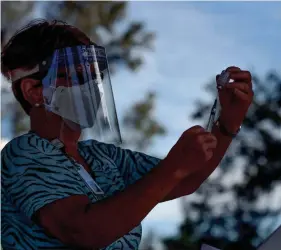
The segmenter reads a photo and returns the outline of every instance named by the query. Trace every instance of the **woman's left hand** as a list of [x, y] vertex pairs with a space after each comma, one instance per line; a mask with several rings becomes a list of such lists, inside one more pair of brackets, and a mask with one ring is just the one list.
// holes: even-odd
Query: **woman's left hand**
[[[230, 133], [236, 133], [241, 125], [247, 113], [248, 109], [251, 104], [253, 99], [254, 93], [252, 89], [252, 79], [250, 71], [244, 71], [237, 67], [232, 66], [227, 68], [226, 71], [230, 74], [229, 78], [233, 80], [233, 82], [225, 84], [221, 89], [218, 88], [219, 92], [219, 96], [221, 107], [220, 121], [224, 126]], [[218, 87], [218, 80], [219, 74], [216, 78], [217, 82]]]

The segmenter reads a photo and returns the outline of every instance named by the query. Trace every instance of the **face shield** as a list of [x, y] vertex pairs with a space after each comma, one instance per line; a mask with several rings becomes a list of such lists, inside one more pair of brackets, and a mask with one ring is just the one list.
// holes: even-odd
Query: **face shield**
[[114, 143], [121, 143], [121, 137], [112, 89], [105, 48], [100, 46], [88, 45], [83, 46], [69, 47], [55, 50], [52, 57], [48, 58], [31, 70], [27, 71], [15, 70], [12, 75], [12, 82], [32, 74], [41, 73], [45, 76], [42, 78], [44, 105], [46, 111], [51, 112], [61, 117], [65, 124], [75, 131], [81, 131], [82, 134], [81, 139], [88, 139], [92, 138], [99, 141]]

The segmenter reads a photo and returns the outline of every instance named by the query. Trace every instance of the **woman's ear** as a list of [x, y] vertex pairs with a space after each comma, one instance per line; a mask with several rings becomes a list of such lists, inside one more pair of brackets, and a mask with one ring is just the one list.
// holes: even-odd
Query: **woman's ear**
[[36, 103], [41, 104], [43, 103], [43, 97], [42, 88], [37, 86], [40, 84], [40, 81], [29, 78], [26, 78], [21, 81], [21, 90], [26, 101], [27, 100], [33, 107]]

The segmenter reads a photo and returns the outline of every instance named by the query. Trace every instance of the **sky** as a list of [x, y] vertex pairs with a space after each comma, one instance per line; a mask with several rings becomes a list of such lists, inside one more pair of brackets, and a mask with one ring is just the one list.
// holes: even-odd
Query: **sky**
[[[129, 2], [128, 20], [145, 20], [146, 28], [156, 33], [155, 47], [154, 51], [145, 53], [145, 64], [137, 74], [126, 71], [119, 72], [113, 77], [112, 81], [118, 115], [121, 116], [132, 102], [143, 99], [147, 91], [155, 90], [157, 94], [155, 116], [168, 130], [167, 136], [157, 138], [150, 151], [152, 154], [165, 156], [176, 142], [183, 131], [197, 124], [188, 117], [195, 108], [195, 101], [199, 99], [204, 100], [211, 100], [209, 95], [204, 89], [204, 85], [214, 79], [215, 75], [219, 73], [228, 66], [237, 66], [263, 77], [268, 70], [274, 69], [281, 73], [281, 2], [147, 2]], [[144, 232], [148, 232], [151, 227], [160, 235], [175, 234], [178, 225], [182, 220], [180, 202], [176, 200], [160, 204], [151, 212], [143, 222]]]
[[[154, 117], [167, 128], [168, 134], [163, 137], [156, 138], [148, 153], [164, 157], [185, 130], [197, 124], [188, 117], [195, 108], [195, 101], [199, 99], [204, 100], [212, 100], [204, 89], [204, 85], [214, 79], [216, 75], [229, 66], [237, 66], [257, 74], [262, 77], [269, 70], [274, 69], [281, 73], [281, 2], [128, 2], [127, 21], [134, 20], [145, 21], [146, 29], [156, 33], [156, 39], [154, 43], [154, 51], [149, 51], [142, 54], [145, 63], [136, 74], [122, 69], [112, 77], [112, 83], [118, 115], [121, 117], [132, 104], [143, 99], [148, 91], [154, 90], [157, 94], [157, 99]], [[180, 202], [177, 200], [163, 203], [154, 208], [143, 222], [144, 232], [148, 232], [151, 227], [158, 235], [169, 235], [175, 233], [178, 225], [182, 220]]]

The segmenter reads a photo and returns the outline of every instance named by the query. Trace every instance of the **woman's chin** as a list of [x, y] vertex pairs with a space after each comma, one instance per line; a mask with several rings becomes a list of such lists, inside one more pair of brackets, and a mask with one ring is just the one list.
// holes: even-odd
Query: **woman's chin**
[[66, 119], [64, 119], [64, 121], [68, 127], [72, 130], [76, 132], [82, 132], [80, 131], [84, 128], [82, 127], [78, 124]]

